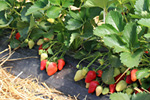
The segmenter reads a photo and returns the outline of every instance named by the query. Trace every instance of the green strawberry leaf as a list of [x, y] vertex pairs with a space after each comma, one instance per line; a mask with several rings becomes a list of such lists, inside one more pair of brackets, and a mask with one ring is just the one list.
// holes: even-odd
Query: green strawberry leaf
[[39, 27], [44, 30], [47, 31], [50, 29], [51, 25], [49, 22], [45, 21], [41, 21], [39, 24]]
[[124, 51], [127, 51], [128, 53], [129, 50], [126, 45], [121, 38], [121, 37], [116, 34], [113, 34], [106, 36], [102, 39], [104, 39], [105, 46], [106, 45], [110, 47], [115, 49], [113, 50], [117, 53]]
[[61, 8], [56, 6], [53, 6], [46, 11], [48, 12], [46, 12], [48, 17], [51, 18], [57, 18], [61, 12], [62, 9]]
[[111, 25], [107, 24], [103, 24], [100, 26], [96, 27], [96, 29], [94, 31], [94, 35], [101, 37], [104, 37], [106, 35], [115, 34], [119, 32]]
[[142, 85], [140, 86], [146, 89], [148, 89], [150, 86], [149, 81], [150, 83], [150, 77], [146, 78], [142, 78], [141, 81]]
[[113, 78], [114, 71], [112, 67], [107, 70], [103, 72], [102, 77], [102, 81], [106, 84], [114, 84], [115, 83], [114, 76]]
[[42, 29], [38, 28], [34, 28], [31, 32], [30, 38], [35, 41], [36, 40], [38, 40], [41, 36], [42, 38], [42, 36], [44, 32]]
[[73, 11], [69, 10], [69, 15], [70, 13], [71, 17], [77, 20], [82, 21], [82, 19], [79, 13], [77, 12], [79, 11]]
[[150, 22], [149, 24], [150, 18], [143, 18], [139, 20], [138, 23], [139, 24], [146, 27], [150, 27]]
[[143, 36], [148, 39], [150, 38], [150, 33], [148, 33]]
[[49, 0], [51, 4], [55, 5], [59, 5], [60, 7], [61, 1], [62, 0]]
[[109, 61], [112, 67], [120, 67], [122, 64], [120, 60], [119, 56], [115, 55], [111, 55], [109, 58]]
[[130, 96], [126, 94], [122, 93], [114, 93], [110, 95], [110, 99], [113, 100], [130, 100]]
[[59, 32], [58, 32], [57, 36], [57, 40], [63, 43], [64, 41], [64, 37], [63, 33]]
[[11, 48], [15, 48], [19, 46], [20, 44], [20, 42], [16, 39], [12, 40], [11, 39], [10, 44]]
[[66, 25], [66, 28], [69, 30], [75, 30], [81, 28], [83, 24], [82, 22], [74, 19], [70, 19], [67, 23], [69, 25]]
[[79, 36], [81, 37], [85, 39], [85, 38], [89, 38], [89, 37], [93, 36], [93, 27], [89, 21], [87, 21], [84, 25], [84, 27], [83, 32], [84, 30], [83, 35]]
[[136, 0], [135, 7], [135, 14], [141, 14], [143, 10], [144, 11], [149, 11], [149, 3], [150, 5], [149, 0]]
[[29, 30], [30, 30], [36, 25], [35, 20], [33, 16], [30, 16], [30, 23]]
[[146, 68], [144, 69], [138, 70], [136, 73], [136, 75], [137, 79], [141, 79], [147, 76], [148, 75], [149, 75], [148, 69]]
[[69, 47], [71, 45], [76, 38], [77, 37], [79, 36], [79, 33], [72, 33], [70, 39]]
[[29, 5], [28, 5], [22, 9], [21, 14], [21, 19], [22, 21], [26, 21], [29, 22], [30, 20], [30, 16], [27, 16], [25, 15], [28, 9], [29, 9]]
[[149, 100], [150, 96], [150, 94], [148, 93], [142, 92], [144, 93], [139, 93], [135, 95], [132, 96], [132, 100]]
[[113, 26], [116, 30], [120, 32], [124, 29], [124, 25], [123, 21], [122, 16], [119, 12], [115, 11], [111, 11], [107, 14], [105, 22], [107, 23], [105, 24], [109, 24]]
[[6, 27], [7, 26], [12, 22], [14, 18], [12, 16], [9, 20], [8, 22], [8, 20], [5, 15], [6, 15], [5, 11], [0, 11], [0, 28]]
[[86, 1], [83, 6], [84, 7], [97, 7], [106, 8], [113, 2], [117, 0], [86, 0]]
[[74, 4], [74, 0], [61, 0], [62, 7], [69, 7], [69, 6]]
[[29, 23], [25, 22], [18, 21], [17, 26], [17, 27], [22, 39], [25, 39], [27, 37], [29, 30]]
[[2, 11], [8, 9], [9, 7], [6, 1], [0, 1], [0, 6], [1, 4], [0, 11]]
[[123, 64], [130, 68], [137, 67], [139, 65], [141, 58], [143, 54], [143, 50], [141, 49], [139, 49], [134, 52], [133, 53], [129, 52], [124, 52], [120, 54], [120, 59]]
[[103, 9], [98, 7], [91, 7], [93, 8], [89, 8], [89, 13], [88, 11], [89, 15], [88, 18], [89, 16], [89, 20], [90, 19], [94, 18], [95, 16], [99, 16], [101, 12]]
[[39, 0], [35, 2], [27, 11], [25, 15], [27, 16], [33, 13], [38, 11], [39, 10], [40, 10], [46, 7], [48, 3], [48, 0]]
[[123, 38], [127, 44], [129, 48], [134, 47], [138, 44], [138, 35], [136, 31], [137, 27], [136, 27], [135, 23], [130, 23], [126, 24], [126, 25], [123, 32]]
[[12, 16], [11, 18], [7, 23], [2, 25], [0, 23], [0, 28], [6, 27], [7, 26], [12, 22], [14, 18]]

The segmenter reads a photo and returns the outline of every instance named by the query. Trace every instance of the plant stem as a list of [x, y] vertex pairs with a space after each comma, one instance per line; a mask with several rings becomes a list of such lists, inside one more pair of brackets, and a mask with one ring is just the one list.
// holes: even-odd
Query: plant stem
[[94, 60], [98, 60], [96, 59], [101, 55], [97, 55], [99, 56], [95, 56], [97, 57], [87, 65], [87, 69], [88, 68], [96, 61]]
[[58, 20], [62, 25], [63, 27], [64, 25], [64, 24], [60, 18], [60, 17], [57, 18]]

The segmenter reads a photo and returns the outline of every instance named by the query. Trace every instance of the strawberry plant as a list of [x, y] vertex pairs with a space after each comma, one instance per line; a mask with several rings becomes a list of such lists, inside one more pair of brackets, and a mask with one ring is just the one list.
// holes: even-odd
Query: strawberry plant
[[[113, 100], [120, 100], [120, 98], [124, 98], [126, 100], [132, 100], [138, 99], [143, 97], [147, 98], [150, 96], [148, 95], [150, 86], [149, 84], [150, 80], [150, 59], [149, 55], [150, 31], [149, 26], [150, 28], [149, 20], [150, 22], [150, 11], [149, 0], [31, 0], [27, 3], [26, 0], [0, 0], [0, 5], [4, 5], [0, 9], [0, 25], [1, 31], [8, 29], [10, 30], [9, 37], [10, 46], [15, 49], [19, 47], [29, 47], [29, 49], [33, 49], [35, 45], [39, 45], [39, 52], [41, 63], [40, 69], [42, 70], [46, 69], [49, 76], [55, 74], [58, 70], [62, 70], [65, 66], [65, 59], [63, 59], [65, 54], [68, 54], [76, 59], [80, 60], [76, 67], [79, 68], [74, 77], [75, 81], [85, 80], [86, 86], [89, 90], [87, 91], [90, 93], [96, 92], [96, 96], [99, 96], [101, 94], [105, 95], [111, 92], [110, 99]], [[91, 62], [86, 66], [82, 67], [81, 62], [86, 61]], [[93, 63], [96, 63], [95, 67]]]

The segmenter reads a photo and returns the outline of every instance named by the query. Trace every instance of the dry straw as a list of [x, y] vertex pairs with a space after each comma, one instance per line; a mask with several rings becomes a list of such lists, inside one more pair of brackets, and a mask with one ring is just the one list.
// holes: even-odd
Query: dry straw
[[[69, 96], [65, 96], [62, 92], [60, 92], [55, 89], [50, 88], [44, 83], [38, 81], [38, 79], [34, 78], [33, 78], [27, 77], [29, 78], [23, 79], [19, 78], [19, 76], [24, 72], [20, 72], [17, 76], [15, 76], [11, 74], [7, 70], [8, 67], [2, 68], [2, 66], [5, 62], [10, 61], [12, 61], [17, 60], [17, 59], [10, 60], [11, 55], [14, 54], [15, 51], [12, 51], [11, 53], [11, 47], [0, 52], [0, 55], [5, 52], [9, 51], [9, 53], [5, 56], [2, 57], [4, 58], [0, 58], [0, 91], [0, 100], [76, 100], [75, 96], [74, 98], [73, 98]], [[21, 58], [18, 59], [18, 60], [21, 60]], [[26, 59], [28, 58], [30, 57], [27, 57]], [[23, 59], [25, 59], [26, 58], [22, 58]], [[31, 58], [33, 58], [32, 56]]]

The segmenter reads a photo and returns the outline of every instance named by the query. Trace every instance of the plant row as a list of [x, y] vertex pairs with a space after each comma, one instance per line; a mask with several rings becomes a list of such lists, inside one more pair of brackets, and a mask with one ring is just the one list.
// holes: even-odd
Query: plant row
[[[10, 29], [9, 38], [11, 48], [25, 47], [29, 47], [31, 50], [36, 44], [40, 46], [39, 51], [41, 62], [41, 70], [46, 69], [49, 76], [54, 75], [57, 71], [62, 69], [65, 64], [63, 58], [66, 53], [72, 56], [76, 59], [80, 59], [80, 61], [77, 65], [79, 77], [82, 74], [81, 78], [85, 78], [90, 71], [86, 71], [90, 69], [95, 73], [99, 70], [103, 71], [102, 77], [98, 77], [98, 83], [97, 80], [97, 74], [95, 79], [94, 77], [92, 84], [96, 83], [95, 87], [99, 86], [102, 92], [102, 87], [104, 88], [103, 90], [112, 91], [108, 87], [113, 84], [115, 88], [114, 91], [125, 91], [130, 88], [130, 92], [134, 86], [133, 86], [125, 81], [129, 78], [130, 73], [135, 69], [137, 70], [135, 74], [137, 81], [132, 80], [132, 74], [130, 79], [139, 85], [135, 89], [140, 88], [144, 89], [148, 93], [138, 94], [137, 98], [142, 95], [146, 97], [149, 92], [147, 91], [150, 86], [149, 81], [150, 83], [150, 59], [149, 55], [150, 39], [150, 31], [149, 29], [150, 25], [149, 20], [150, 22], [150, 4], [149, 0], [31, 0], [27, 3], [26, 0], [19, 1], [13, 0], [0, 0], [0, 5], [4, 5], [0, 9], [0, 28], [2, 29], [0, 34], [4, 34], [4, 30]], [[111, 100], [118, 100], [112, 98], [124, 96], [129, 99], [132, 99], [136, 97], [131, 98], [126, 94], [134, 94], [128, 92], [125, 94], [117, 93], [111, 96]], [[117, 83], [115, 79], [115, 74], [120, 71], [122, 72], [120, 77], [122, 80]], [[87, 67], [83, 67], [80, 63], [85, 60], [90, 62]], [[93, 64], [94, 62], [99, 63], [99, 67]], [[75, 74], [75, 81], [79, 80]], [[117, 87], [121, 86], [121, 90]], [[82, 68], [85, 71], [81, 71]], [[93, 87], [91, 84], [89, 87], [90, 90], [90, 86]], [[127, 70], [122, 71], [123, 69]], [[101, 84], [100, 86], [97, 84]]]

